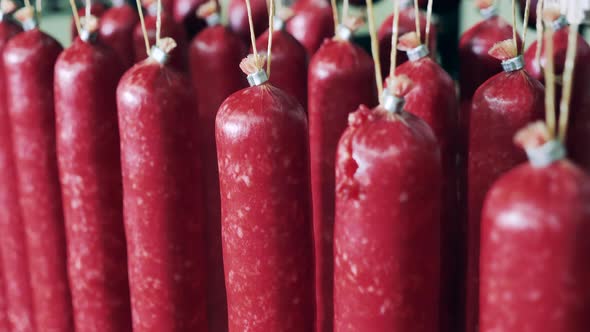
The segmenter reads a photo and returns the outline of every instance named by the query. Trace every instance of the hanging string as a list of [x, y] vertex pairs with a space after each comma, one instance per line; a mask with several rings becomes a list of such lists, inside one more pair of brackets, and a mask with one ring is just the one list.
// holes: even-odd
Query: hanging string
[[336, 0], [331, 0], [331, 4], [333, 20], [334, 24], [334, 32], [336, 32], [338, 28], [339, 24], [339, 21], [337, 7]]
[[136, 3], [140, 20], [142, 32], [143, 35], [146, 48], [146, 52], [149, 57], [151, 54], [150, 46], [145, 23], [142, 6], [141, 4], [141, 0], [136, 0]]
[[75, 0], [69, 0], [73, 15], [75, 25], [78, 35], [80, 35], [81, 31], [81, 25], [80, 18], [78, 14], [78, 11], [77, 6], [75, 2]]
[[40, 19], [40, 15], [42, 11], [42, 0], [36, 0], [36, 10], [38, 14], [38, 19]]
[[32, 7], [31, 6], [30, 0], [24, 0], [25, 7], [30, 8], [28, 7]]
[[157, 0], [157, 4], [156, 21], [156, 45], [158, 45], [160, 41], [161, 33], [161, 13], [162, 9], [161, 0]]
[[250, 37], [253, 51], [254, 61], [257, 67], [258, 65], [259, 67], [259, 57], [256, 45], [256, 39], [254, 29], [250, 0], [245, 0], [247, 12], [250, 31]]
[[420, 17], [420, 12], [418, 0], [414, 0], [415, 21], [417, 37], [420, 42], [421, 42], [421, 36]]
[[540, 60], [543, 43], [543, 33], [544, 29], [543, 20], [543, 14], [544, 0], [539, 0], [536, 10], [537, 16], [536, 26], [537, 34], [537, 46], [536, 50], [534, 64], [535, 62], [540, 68], [541, 66]]
[[343, 0], [342, 15], [342, 19], [345, 21], [348, 16], [349, 8], [349, 0]]
[[[546, 89], [545, 96], [545, 113], [547, 126], [552, 139], [555, 135], [556, 122], [555, 107], [555, 85], [554, 62], [553, 56], [547, 56], [544, 72]], [[554, 45], [553, 40], [553, 30], [548, 28], [545, 34], [545, 40], [546, 54], [553, 54], [553, 49]]]
[[427, 10], [426, 29], [425, 34], [425, 45], [428, 49], [429, 43], [430, 32], [431, 26], [432, 10], [433, 4], [433, 0], [430, 0], [428, 1]]
[[390, 79], [395, 78], [395, 74], [397, 63], [397, 47], [399, 31], [400, 0], [394, 0], [394, 16], [392, 30], [392, 39], [391, 43], [392, 45], [390, 57], [390, 71], [389, 75]]
[[[568, 39], [568, 45], [566, 54], [566, 58], [563, 76], [562, 98], [560, 105], [559, 131], [558, 133], [559, 139], [562, 143], [566, 143], [570, 109], [570, 106], [574, 76], [575, 58], [577, 50], [577, 43], [579, 24], [578, 22], [573, 22], [569, 28]], [[553, 53], [547, 53], [550, 55]]]
[[530, 0], [526, 0], [525, 8], [523, 25], [522, 42], [522, 49], [520, 53], [524, 54], [526, 50], [526, 39], [528, 28], [528, 22], [530, 14]]
[[373, 4], [372, 0], [366, 0], [367, 7], [367, 11], [369, 30], [371, 41], [372, 56], [374, 61], [375, 77], [377, 86], [378, 94], [378, 98], [380, 101], [383, 91], [383, 83], [381, 71], [381, 66], [379, 56], [379, 46], [376, 31], [374, 16]]
[[271, 70], [271, 63], [272, 47], [272, 43], [274, 31], [273, 32], [274, 26], [275, 6], [275, 2], [274, 0], [270, 0], [269, 5], [269, 33], [268, 37], [267, 56], [267, 66], [266, 73], [267, 71], [267, 76], [270, 80]]
[[513, 35], [513, 39], [514, 47], [517, 53], [518, 53], [517, 35], [516, 26], [516, 4], [515, 0], [512, 0], [512, 21]]
[[87, 23], [87, 21], [91, 15], [91, 0], [86, 0], [85, 9], [85, 23]]

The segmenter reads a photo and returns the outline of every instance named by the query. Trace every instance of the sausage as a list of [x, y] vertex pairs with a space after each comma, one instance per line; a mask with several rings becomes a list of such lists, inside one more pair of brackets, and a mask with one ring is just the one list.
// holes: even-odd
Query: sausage
[[[297, 99], [301, 105], [307, 105], [307, 53], [305, 47], [288, 32], [284, 28], [284, 21], [279, 18], [274, 17], [275, 29], [273, 32], [272, 56], [273, 68], [270, 79], [271, 84]], [[257, 38], [256, 42], [259, 49], [264, 49], [268, 42], [269, 29]]]
[[[243, 0], [230, 0], [228, 11], [228, 19], [230, 28], [235, 32], [242, 37], [244, 41], [250, 41], [250, 31], [245, 1]], [[254, 26], [253, 29], [259, 35], [268, 28], [268, 17], [266, 0], [253, 0], [250, 1]]]
[[456, 295], [456, 290], [459, 286], [459, 276], [457, 272], [460, 268], [460, 256], [463, 251], [461, 247], [462, 233], [462, 226], [458, 218], [457, 177], [456, 162], [458, 154], [457, 143], [457, 121], [459, 105], [454, 83], [450, 75], [428, 56], [428, 51], [425, 46], [420, 43], [415, 32], [411, 32], [401, 37], [398, 49], [407, 50], [409, 60], [398, 67], [395, 71], [400, 75], [405, 75], [414, 83], [414, 89], [407, 94], [405, 110], [423, 119], [433, 130], [440, 146], [443, 173], [442, 188], [444, 197], [441, 215], [441, 284], [441, 331], [454, 331], [458, 314], [458, 299]]
[[196, 34], [207, 26], [206, 22], [195, 14], [198, 8], [203, 4], [207, 2], [207, 0], [175, 0], [173, 3], [173, 13], [174, 21], [185, 29], [186, 35], [190, 41]]
[[[13, 146], [9, 121], [8, 108], [6, 101], [6, 88], [4, 80], [3, 65], [0, 63], [0, 110], [0, 184], [0, 232], [2, 239], [0, 246], [0, 265], [4, 267], [0, 277], [4, 279], [4, 287], [6, 302], [7, 331], [20, 332], [34, 332], [34, 321], [28, 262], [28, 258], [26, 254], [25, 237], [19, 201]], [[0, 21], [0, 54], [8, 41], [23, 29], [4, 15]]]
[[[134, 49], [129, 46], [133, 44], [133, 32], [135, 27], [139, 20], [139, 16], [134, 8], [124, 2], [119, 3], [115, 2], [113, 7], [107, 10], [100, 18], [99, 34], [98, 38], [102, 44], [106, 45], [113, 49], [118, 55], [126, 69], [130, 67], [135, 63]], [[141, 52], [145, 55], [145, 47]]]
[[191, 78], [195, 91], [197, 108], [199, 113], [200, 135], [199, 140], [204, 178], [206, 214], [207, 212], [206, 233], [208, 261], [207, 265], [208, 277], [208, 285], [207, 290], [209, 331], [228, 332], [227, 316], [227, 304], [224, 277], [221, 237], [221, 214], [217, 154], [215, 140], [215, 119], [219, 107], [225, 99], [233, 93], [247, 86], [246, 80], [239, 68], [240, 61], [247, 53], [247, 46], [240, 37], [228, 28], [217, 23], [201, 31], [191, 42], [190, 49]]
[[5, 285], [5, 281], [3, 276], [4, 272], [4, 270], [0, 262], [0, 331], [3, 332], [9, 332], [9, 325], [7, 311], [7, 306], [5, 292], [4, 293]]
[[[530, 7], [528, 25], [531, 28], [536, 29], [537, 15], [537, 11], [534, 9], [537, 8], [538, 2], [538, 0], [530, 0]], [[524, 13], [526, 4], [526, 0], [519, 0], [518, 4], [519, 4], [520, 9], [521, 13]]]
[[[383, 77], [387, 76], [390, 70], [392, 39], [393, 14], [386, 18], [378, 30], [379, 50], [379, 55], [381, 66], [381, 70]], [[399, 36], [416, 30], [415, 19], [415, 12], [412, 0], [400, 1], [400, 10], [398, 34]], [[436, 26], [432, 24], [429, 37], [429, 50], [432, 58], [436, 59]], [[421, 10], [420, 21], [420, 26], [421, 36], [426, 36], [426, 16]], [[398, 50], [396, 56], [397, 67], [408, 60], [406, 53]]]
[[55, 97], [57, 152], [65, 220], [68, 258], [68, 271], [72, 294], [75, 327], [79, 331], [124, 332], [131, 331], [131, 313], [130, 309], [125, 238], [123, 223], [122, 190], [116, 103], [116, 85], [123, 73], [124, 67], [117, 54], [109, 48], [95, 41], [98, 27], [85, 26], [82, 35], [84, 39], [76, 38], [71, 46], [61, 53], [55, 65], [54, 93]]
[[467, 332], [476, 331], [478, 314], [479, 264], [480, 230], [481, 211], [486, 193], [498, 177], [515, 166], [526, 160], [525, 154], [520, 150], [512, 146], [512, 138], [516, 132], [527, 124], [542, 117], [544, 112], [544, 89], [541, 83], [526, 72], [522, 58], [518, 56], [512, 40], [508, 40], [495, 45], [490, 51], [490, 55], [503, 61], [504, 72], [495, 75], [478, 88], [474, 95], [470, 111], [468, 163], [468, 204], [467, 245], [466, 316], [466, 328]]
[[[297, 100], [269, 83], [263, 83], [236, 92], [226, 99], [220, 107], [216, 120], [216, 139], [218, 156], [222, 217], [222, 233], [223, 255], [227, 293], [230, 332], [250, 331], [254, 332], [271, 331], [294, 332], [314, 330], [314, 283], [311, 210], [308, 155], [308, 130], [305, 112]], [[261, 70], [257, 72], [244, 72], [259, 79], [265, 73]]]
[[117, 106], [119, 118], [123, 188], [124, 219], [127, 238], [129, 277], [134, 332], [182, 331], [207, 331], [205, 300], [205, 281], [204, 225], [202, 211], [196, 134], [199, 126], [191, 89], [187, 78], [165, 63], [173, 40], [166, 38], [156, 47], [152, 48], [152, 56], [131, 68], [124, 74], [117, 88]]
[[298, 1], [292, 6], [293, 16], [286, 24], [286, 30], [294, 37], [305, 47], [310, 58], [320, 47], [324, 39], [328, 38], [334, 35], [334, 27], [331, 7], [328, 1], [324, 0], [307, 0], [305, 1]]
[[[173, 38], [177, 42], [177, 46], [170, 55], [170, 66], [179, 71], [185, 72], [188, 67], [188, 49], [186, 36], [183, 27], [175, 23], [171, 15], [167, 14], [167, 12], [163, 10], [161, 18], [161, 35]], [[133, 45], [136, 63], [146, 59], [146, 49], [141, 23], [138, 22], [135, 27], [133, 35]], [[154, 14], [145, 17], [145, 23], [150, 45], [154, 44], [156, 40], [156, 26], [157, 16]]]
[[370, 55], [361, 48], [342, 38], [326, 40], [310, 61], [308, 81], [308, 106], [310, 133], [310, 155], [313, 207], [314, 235], [316, 262], [316, 292], [318, 332], [332, 332], [333, 326], [333, 238], [335, 189], [334, 176], [335, 158], [338, 141], [346, 126], [348, 114], [353, 111], [361, 104], [373, 106], [377, 103], [377, 93], [374, 81], [374, 66]]
[[[575, 64], [576, 68], [574, 76], [571, 109], [570, 130], [568, 131], [567, 148], [570, 158], [589, 173], [590, 171], [590, 153], [585, 143], [590, 139], [590, 116], [586, 110], [590, 108], [590, 47], [581, 35], [578, 35], [577, 45], [575, 57]], [[552, 26], [557, 30], [553, 35], [553, 57], [555, 65], [555, 71], [556, 75], [562, 75], [564, 70], [569, 30], [565, 17], [557, 17], [553, 22]], [[525, 54], [525, 59], [526, 69], [531, 75], [544, 83], [544, 76], [543, 69], [535, 59], [538, 45], [535, 41], [529, 48]], [[541, 49], [541, 55], [540, 60], [544, 64], [547, 60], [544, 44]], [[556, 104], [559, 105], [561, 98], [561, 89], [558, 89]]]
[[[334, 234], [335, 261], [334, 272], [334, 332], [357, 331], [438, 331], [440, 275], [440, 250], [442, 170], [440, 150], [432, 129], [420, 118], [397, 107], [387, 108], [381, 105], [372, 110], [363, 106], [349, 116], [349, 124], [338, 145], [336, 168], [336, 218]], [[403, 94], [397, 94], [396, 99], [402, 100]]]
[[[106, 6], [102, 2], [92, 1], [91, 8], [90, 6], [91, 15], [100, 19], [107, 10]], [[70, 29], [71, 33], [70, 34], [72, 42], [78, 37], [78, 33], [73, 17], [70, 25]], [[77, 10], [77, 12], [80, 18], [86, 17], [86, 7], [82, 7]]]
[[[565, 153], [561, 142], [532, 137], [534, 142], [524, 143], [531, 161], [519, 165], [502, 176], [495, 182], [486, 197], [481, 226], [481, 238], [480, 331], [565, 331], [578, 332], [587, 331], [590, 323], [588, 308], [590, 301], [590, 266], [588, 262], [590, 227], [590, 177], [579, 167], [564, 157]], [[538, 160], [539, 152], [545, 160]]]
[[29, 258], [31, 284], [35, 311], [35, 324], [38, 331], [67, 332], [74, 331], [72, 318], [71, 299], [67, 276], [65, 232], [58, 172], [56, 150], [54, 102], [53, 88], [54, 64], [63, 47], [55, 40], [35, 27], [32, 8], [23, 8], [25, 31], [12, 38], [5, 47], [3, 54], [6, 95], [13, 141], [22, 219], [26, 235], [26, 251]]

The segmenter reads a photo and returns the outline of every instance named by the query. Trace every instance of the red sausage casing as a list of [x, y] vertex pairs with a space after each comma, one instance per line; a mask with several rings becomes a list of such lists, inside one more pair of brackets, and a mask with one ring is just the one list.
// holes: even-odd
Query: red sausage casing
[[[392, 36], [393, 15], [391, 15], [385, 19], [378, 31], [379, 49], [379, 55], [381, 66], [382, 75], [385, 76], [389, 75], [391, 58]], [[410, 4], [409, 6], [400, 10], [398, 36], [411, 32], [416, 31], [415, 18], [415, 12], [414, 7]], [[431, 25], [429, 40], [429, 48], [432, 58], [436, 58], [436, 38], [437, 40], [436, 25]], [[421, 10], [420, 20], [421, 36], [426, 36], [426, 16]], [[398, 66], [407, 61], [408, 58], [405, 52], [398, 50], [396, 60]]]
[[[19, 201], [18, 186], [17, 186], [15, 162], [8, 109], [6, 101], [6, 88], [3, 71], [4, 69], [0, 62], [0, 184], [0, 234], [2, 234], [2, 241], [0, 241], [0, 264], [3, 268], [3, 272], [0, 272], [0, 277], [4, 279], [4, 287], [6, 303], [7, 330], [15, 332], [35, 332], [28, 262], [26, 250], [25, 236]], [[22, 30], [18, 25], [4, 18], [0, 23], [0, 54], [9, 40]]]
[[377, 103], [377, 94], [374, 82], [374, 68], [372, 59], [364, 50], [348, 41], [333, 39], [326, 41], [310, 61], [308, 81], [308, 107], [310, 131], [310, 156], [313, 204], [315, 253], [316, 257], [316, 287], [318, 332], [331, 332], [333, 328], [333, 235], [335, 190], [335, 159], [338, 142], [346, 127], [348, 114], [353, 111], [361, 104], [373, 106]]
[[9, 324], [7, 314], [7, 303], [4, 288], [5, 290], [4, 271], [3, 267], [0, 261], [0, 332], [9, 332]]
[[371, 110], [361, 105], [360, 110], [350, 116], [350, 123], [338, 146], [336, 170], [336, 218], [334, 236], [335, 259], [334, 274], [334, 332], [383, 331], [404, 331], [427, 332], [438, 331], [440, 268], [441, 170], [440, 151], [433, 132], [423, 120], [409, 113], [391, 114], [381, 107]]
[[230, 332], [249, 331], [253, 332], [274, 331], [291, 332], [314, 331], [314, 295], [312, 229], [308, 155], [308, 130], [305, 112], [296, 99], [267, 83], [241, 90], [228, 97], [221, 106], [216, 121], [216, 138], [218, 151], [222, 218], [223, 255], [227, 290]]
[[334, 35], [334, 26], [331, 7], [328, 1], [324, 0], [308, 0], [304, 1], [296, 1], [292, 8], [294, 15], [287, 21], [286, 30], [299, 41], [306, 49], [310, 58], [320, 47], [324, 39], [328, 38]]
[[[228, 11], [228, 15], [229, 25], [232, 30], [242, 37], [244, 41], [250, 41], [250, 29], [248, 19], [246, 4], [244, 0], [230, 0]], [[266, 0], [251, 0], [250, 3], [252, 12], [253, 28], [257, 36], [263, 33], [268, 27], [268, 16]]]
[[[590, 172], [590, 151], [586, 143], [590, 141], [590, 107], [590, 45], [586, 42], [582, 36], [578, 34], [577, 39], [577, 47], [575, 57], [575, 68], [570, 107], [570, 127], [568, 131], [567, 146], [568, 153], [572, 160], [588, 172]], [[556, 75], [562, 75], [564, 70], [568, 40], [569, 28], [565, 26], [553, 34], [553, 57]], [[543, 68], [535, 60], [538, 45], [535, 41], [525, 54], [526, 69], [531, 75], [544, 83], [544, 68], [547, 58], [544, 42], [542, 46], [540, 60]], [[558, 85], [556, 93], [556, 105], [559, 105], [561, 98], [561, 85]]]
[[503, 173], [526, 160], [524, 152], [512, 145], [512, 138], [516, 132], [530, 122], [541, 118], [544, 113], [544, 89], [541, 83], [534, 79], [524, 69], [510, 72], [502, 72], [492, 77], [477, 89], [473, 97], [472, 106], [470, 111], [468, 163], [468, 203], [467, 248], [468, 258], [467, 262], [466, 327], [467, 332], [476, 331], [478, 314], [478, 282], [480, 218], [484, 199], [487, 192], [495, 180]]
[[588, 311], [590, 300], [590, 266], [589, 262], [590, 244], [590, 177], [570, 161], [563, 159], [542, 167], [536, 167], [529, 163], [522, 164], [505, 174], [493, 185], [486, 198], [481, 227], [480, 298], [480, 332], [503, 331], [507, 332], [526, 331], [548, 332], [553, 331], [585, 332], [590, 324]]
[[[134, 48], [129, 46], [133, 44], [133, 32], [136, 25], [139, 20], [139, 17], [135, 9], [129, 5], [124, 3], [118, 6], [115, 6], [107, 10], [102, 16], [99, 21], [99, 37], [100, 42], [112, 48], [118, 55], [126, 68], [130, 67], [134, 64], [135, 60]], [[145, 54], [145, 45], [142, 53]]]
[[123, 180], [125, 229], [127, 238], [130, 287], [134, 332], [185, 331], [206, 331], [205, 281], [204, 227], [202, 213], [197, 144], [198, 120], [188, 79], [169, 67], [149, 58], [127, 71], [119, 83], [117, 90], [117, 101], [121, 142], [121, 157]]
[[204, 19], [199, 18], [196, 14], [197, 9], [203, 4], [207, 2], [206, 0], [174, 0], [173, 14], [174, 20], [177, 24], [183, 27], [187, 36], [188, 36], [188, 40], [192, 39], [197, 33], [206, 27], [206, 23]]
[[[283, 29], [273, 30], [272, 47], [272, 61], [273, 65], [270, 78], [271, 84], [297, 99], [304, 108], [307, 104], [307, 56], [306, 49], [290, 33]], [[268, 42], [268, 35], [269, 31], [267, 30], [255, 41], [259, 50], [264, 50]]]
[[[161, 37], [171, 37], [176, 41], [177, 47], [170, 53], [170, 66], [179, 71], [184, 72], [188, 66], [188, 52], [186, 35], [182, 26], [176, 23], [168, 13], [162, 11], [161, 20]], [[136, 63], [145, 60], [147, 56], [145, 43], [140, 21], [138, 22], [135, 27], [133, 35], [133, 45]], [[157, 17], [155, 16], [145, 16], [145, 21], [146, 29], [150, 45], [154, 45], [156, 41], [156, 27]]]
[[67, 239], [69, 280], [71, 285], [75, 327], [80, 331], [126, 332], [131, 330], [131, 315], [129, 299], [125, 237], [123, 223], [122, 190], [116, 100], [116, 86], [125, 68], [114, 51], [98, 43], [83, 41], [78, 37], [70, 47], [61, 54], [56, 62], [54, 86], [55, 100], [57, 148]]
[[26, 234], [27, 254], [29, 258], [30, 274], [37, 331], [73, 331], [71, 300], [67, 276], [65, 232], [56, 153], [55, 122], [53, 90], [54, 64], [62, 48], [58, 42], [35, 27], [34, 29], [17, 34], [6, 46], [3, 55], [7, 102], [9, 110], [22, 215]]
[[207, 290], [209, 331], [215, 331], [224, 332], [228, 330], [227, 321], [227, 304], [224, 277], [221, 237], [221, 215], [218, 168], [215, 135], [215, 120], [219, 107], [225, 99], [233, 93], [245, 87], [247, 83], [239, 67], [240, 61], [247, 55], [247, 46], [239, 36], [220, 24], [203, 29], [193, 40], [190, 47], [191, 78], [195, 92], [199, 115], [199, 141], [202, 160], [203, 180], [205, 191], [204, 195], [207, 216], [206, 221], [206, 239], [208, 260], [207, 264], [208, 278]]

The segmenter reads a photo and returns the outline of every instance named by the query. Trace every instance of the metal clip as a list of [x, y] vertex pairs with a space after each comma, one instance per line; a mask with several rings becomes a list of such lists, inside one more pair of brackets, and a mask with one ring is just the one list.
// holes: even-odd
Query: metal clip
[[339, 24], [336, 31], [336, 35], [339, 39], [344, 40], [350, 40], [353, 34], [352, 30], [345, 26], [346, 25]]
[[38, 24], [37, 20], [34, 18], [29, 18], [21, 23], [23, 30], [28, 31], [37, 28]]
[[489, 19], [498, 15], [498, 11], [496, 6], [493, 5], [486, 8], [480, 9], [480, 13], [485, 20]]
[[412, 61], [416, 61], [420, 59], [429, 55], [429, 51], [427, 47], [424, 45], [419, 45], [419, 46], [413, 49], [406, 51], [409, 60]]
[[157, 46], [153, 45], [150, 52], [150, 57], [155, 60], [159, 63], [161, 64], [165, 64], [168, 60], [169, 58], [169, 54]]
[[205, 18], [205, 20], [208, 26], [214, 26], [219, 24], [221, 20], [219, 13], [212, 13]]
[[91, 32], [83, 28], [82, 28], [80, 32], [80, 39], [85, 42], [89, 42], [91, 43], [96, 41], [97, 35], [96, 31]]
[[405, 104], [405, 99], [402, 97], [398, 97], [394, 95], [389, 91], [385, 89], [382, 94], [382, 107], [389, 112], [394, 113], [399, 113], [402, 111]]
[[552, 22], [551, 23], [551, 27], [553, 31], [557, 31], [562, 29], [568, 26], [568, 22], [566, 16], [562, 15], [561, 16]]
[[505, 72], [511, 72], [515, 71], [520, 70], [525, 67], [524, 66], [524, 60], [522, 55], [520, 55], [516, 56], [516, 57], [502, 61], [502, 67]]
[[263, 69], [261, 69], [256, 72], [248, 75], [247, 78], [248, 82], [250, 86], [257, 86], [263, 84], [268, 81], [268, 77], [266, 71]]
[[552, 140], [539, 147], [535, 148], [531, 148], [525, 149], [527, 155], [530, 162], [533, 167], [538, 168], [544, 167], [548, 166], [554, 162], [565, 158], [567, 153], [564, 145], [560, 142], [556, 140]]
[[285, 21], [282, 19], [276, 16], [273, 19], [273, 28], [275, 31], [279, 31], [284, 29], [285, 25]]

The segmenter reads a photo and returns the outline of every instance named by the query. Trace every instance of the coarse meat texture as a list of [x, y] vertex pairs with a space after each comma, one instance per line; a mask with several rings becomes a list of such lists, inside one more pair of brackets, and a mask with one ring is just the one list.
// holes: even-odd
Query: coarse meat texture
[[336, 168], [336, 215], [334, 239], [335, 256], [334, 277], [334, 332], [379, 331], [439, 331], [440, 287], [440, 243], [442, 192], [442, 179], [441, 154], [433, 131], [423, 120], [410, 113], [392, 114], [379, 107], [372, 110], [362, 105], [359, 110], [350, 116], [350, 124], [341, 139], [338, 148]]
[[311, 175], [312, 187], [315, 252], [316, 262], [316, 293], [318, 332], [331, 332], [333, 328], [333, 237], [335, 190], [335, 159], [338, 142], [347, 125], [348, 115], [362, 104], [372, 107], [377, 104], [377, 93], [374, 81], [374, 66], [371, 57], [364, 50], [348, 41], [328, 39], [310, 60], [308, 80], [308, 101]]
[[219, 158], [219, 170], [222, 216], [222, 241], [229, 316], [229, 331], [263, 332], [267, 331], [288, 332], [313, 331], [315, 314], [314, 291], [314, 268], [308, 150], [308, 126], [304, 110], [294, 98], [267, 82], [261, 85], [247, 88], [233, 94], [221, 105], [216, 121], [216, 139]]
[[205, 227], [200, 182], [201, 178], [197, 137], [199, 128], [198, 116], [188, 78], [166, 65], [161, 64], [150, 58], [136, 65], [126, 72], [117, 87], [117, 100], [121, 146], [125, 227], [127, 242], [130, 289], [134, 331], [141, 332], [172, 331], [207, 331], [206, 306], [206, 278]]
[[117, 54], [111, 49], [97, 42], [86, 42], [77, 37], [72, 45], [61, 53], [56, 62], [54, 86], [55, 100], [57, 151], [66, 230], [69, 281], [71, 288], [75, 327], [80, 331], [126, 332], [131, 330], [131, 319], [123, 213], [119, 139], [116, 102], [116, 86], [124, 71], [124, 67]]
[[[296, 98], [304, 108], [307, 106], [307, 80], [308, 58], [306, 50], [287, 30], [283, 30], [273, 31], [272, 46], [272, 69], [270, 77], [270, 83], [290, 95]], [[267, 29], [255, 42], [259, 51], [266, 50], [268, 42], [269, 31]]]
[[67, 332], [74, 331], [69, 285], [67, 273], [65, 232], [57, 161], [53, 82], [55, 61], [63, 49], [57, 41], [35, 27], [34, 29], [20, 33], [9, 41], [3, 52], [6, 98], [10, 119], [21, 210], [26, 236], [26, 250], [29, 260], [29, 269], [35, 314], [35, 324], [38, 331], [54, 331]]
[[476, 331], [478, 318], [479, 263], [480, 231], [481, 212], [485, 196], [495, 180], [504, 173], [526, 160], [526, 155], [522, 150], [514, 146], [512, 142], [514, 136], [517, 131], [529, 123], [542, 118], [544, 114], [544, 88], [540, 82], [531, 77], [524, 69], [512, 72], [503, 72], [494, 76], [487, 81], [475, 92], [470, 113], [468, 161], [468, 194], [467, 246], [466, 305], [466, 332]]
[[587, 262], [590, 249], [590, 177], [569, 160], [559, 160], [545, 167], [534, 167], [529, 163], [522, 164], [504, 175], [495, 183], [486, 198], [481, 227], [480, 332], [503, 331], [535, 331], [540, 332], [559, 331], [580, 332], [587, 331], [590, 323], [588, 308], [590, 301], [590, 266]]
[[215, 137], [215, 121], [218, 110], [223, 101], [233, 93], [247, 86], [247, 81], [239, 67], [240, 62], [247, 54], [248, 47], [239, 36], [228, 28], [221, 25], [216, 25], [204, 29], [193, 40], [190, 47], [191, 80], [195, 90], [196, 102], [199, 115], [199, 145], [202, 158], [203, 182], [206, 189], [204, 195], [206, 210], [206, 237], [208, 261], [207, 266], [207, 272], [208, 280], [207, 291], [209, 331], [228, 332], [226, 293], [224, 277], [221, 236], [221, 214], [217, 155]]

